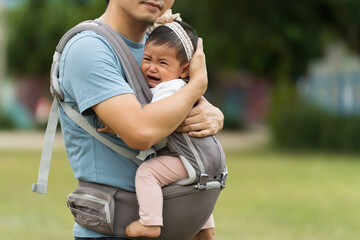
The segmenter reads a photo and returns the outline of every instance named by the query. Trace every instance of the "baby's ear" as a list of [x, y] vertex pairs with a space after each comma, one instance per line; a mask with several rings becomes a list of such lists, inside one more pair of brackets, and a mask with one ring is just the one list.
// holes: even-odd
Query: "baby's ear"
[[180, 73], [180, 78], [185, 79], [183, 78], [188, 78], [189, 76], [189, 63], [187, 63], [183, 65], [181, 75]]

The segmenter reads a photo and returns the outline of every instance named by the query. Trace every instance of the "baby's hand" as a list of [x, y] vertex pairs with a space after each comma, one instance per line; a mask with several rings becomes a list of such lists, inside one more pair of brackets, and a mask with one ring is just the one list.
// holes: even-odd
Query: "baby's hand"
[[98, 132], [107, 133], [115, 135], [117, 135], [114, 131], [105, 124], [99, 116], [97, 116], [99, 120], [104, 126], [103, 128], [98, 128], [97, 130]]
[[102, 128], [98, 128], [97, 131], [100, 132], [106, 133], [106, 132], [113, 135], [117, 135], [116, 134], [113, 130], [108, 127], [109, 126], [104, 125], [104, 127]]

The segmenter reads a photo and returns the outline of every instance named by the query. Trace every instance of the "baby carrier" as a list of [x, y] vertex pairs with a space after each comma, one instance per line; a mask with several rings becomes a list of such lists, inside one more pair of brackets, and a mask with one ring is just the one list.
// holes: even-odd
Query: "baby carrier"
[[[192, 238], [206, 222], [213, 210], [218, 197], [225, 184], [227, 176], [227, 171], [225, 163], [225, 156], [219, 141], [213, 136], [202, 138], [191, 138], [185, 133], [173, 133], [151, 149], [150, 154], [158, 152], [176, 153], [182, 161], [190, 177], [163, 188], [164, 203], [163, 208], [163, 215], [164, 223], [161, 234], [157, 239], [183, 240]], [[95, 138], [123, 156], [139, 164], [149, 155], [141, 156], [135, 154], [127, 149], [113, 143], [101, 135], [81, 114], [70, 107], [63, 99], [58, 80], [60, 58], [66, 43], [76, 34], [86, 30], [90, 30], [106, 38], [117, 54], [129, 85], [133, 88], [140, 103], [145, 105], [151, 102], [152, 95], [138, 64], [123, 39], [105, 23], [98, 20], [82, 22], [70, 30], [63, 36], [58, 45], [55, 52], [51, 71], [51, 92], [54, 97], [45, 136], [37, 183], [33, 185], [33, 192], [45, 194], [47, 188], [48, 176], [54, 140], [58, 119], [58, 110], [59, 104], [71, 119]], [[130, 192], [114, 187], [94, 183], [79, 181], [79, 187], [67, 197], [67, 203], [77, 223], [84, 227], [106, 235], [121, 236], [125, 237], [124, 228], [133, 221], [139, 219], [137, 198], [135, 192]]]

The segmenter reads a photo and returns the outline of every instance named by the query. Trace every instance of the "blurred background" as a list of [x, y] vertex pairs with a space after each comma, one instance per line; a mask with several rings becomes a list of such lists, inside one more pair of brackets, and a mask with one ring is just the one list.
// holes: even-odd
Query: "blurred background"
[[[224, 1], [202, 0], [179, 0], [174, 3], [173, 12], [180, 12], [183, 19], [195, 28], [199, 36], [203, 37], [209, 75], [209, 86], [206, 95], [207, 99], [222, 110], [225, 116], [224, 130], [218, 135], [226, 151], [230, 174], [228, 186], [220, 197], [215, 213], [217, 225], [217, 239], [307, 239], [360, 239], [360, 194], [358, 188], [360, 164], [360, 0], [308, 0], [296, 1], [274, 0], [238, 0]], [[99, 17], [105, 9], [105, 0], [0, 0], [0, 181], [0, 233], [1, 239], [20, 239], [25, 235], [30, 239], [71, 239], [72, 219], [64, 204], [65, 197], [76, 185], [67, 161], [60, 132], [57, 137], [48, 196], [40, 197], [30, 193], [31, 182], [35, 182], [43, 137], [52, 99], [49, 90], [49, 74], [53, 53], [58, 41], [65, 32], [80, 21]], [[29, 203], [39, 207], [34, 210], [27, 209]], [[13, 185], [7, 185], [10, 177]], [[15, 185], [20, 192], [13, 191]]]

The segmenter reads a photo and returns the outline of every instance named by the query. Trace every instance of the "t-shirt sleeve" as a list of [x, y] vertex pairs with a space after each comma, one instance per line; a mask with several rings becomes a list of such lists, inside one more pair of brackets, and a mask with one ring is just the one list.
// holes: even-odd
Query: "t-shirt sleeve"
[[65, 89], [72, 97], [78, 106], [81, 113], [103, 101], [115, 96], [123, 94], [134, 94], [134, 92], [124, 78], [123, 71], [116, 56], [107, 41], [100, 36], [95, 34], [89, 35], [84, 35], [73, 40], [66, 50], [66, 54], [64, 58], [63, 71], [63, 86]]

